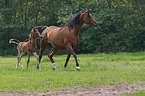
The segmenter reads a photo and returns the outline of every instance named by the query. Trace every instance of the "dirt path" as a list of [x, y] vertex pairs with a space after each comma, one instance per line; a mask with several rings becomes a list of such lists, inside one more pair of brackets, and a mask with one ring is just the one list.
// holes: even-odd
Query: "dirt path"
[[65, 89], [57, 90], [42, 92], [3, 92], [5, 93], [0, 92], [0, 96], [120, 96], [121, 94], [130, 93], [137, 92], [135, 91], [141, 90], [145, 90], [145, 85], [140, 85], [134, 84], [130, 85], [126, 84], [121, 84], [119, 85], [111, 85], [96, 87], [79, 88]]

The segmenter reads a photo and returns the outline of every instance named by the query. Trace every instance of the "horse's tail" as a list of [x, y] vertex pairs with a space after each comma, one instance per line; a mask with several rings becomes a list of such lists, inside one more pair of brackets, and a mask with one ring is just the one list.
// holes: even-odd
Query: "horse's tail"
[[37, 28], [39, 32], [41, 32], [49, 26], [37, 26], [33, 28]]
[[15, 39], [11, 39], [10, 38], [9, 43], [14, 43], [19, 44], [21, 42], [19, 40]]

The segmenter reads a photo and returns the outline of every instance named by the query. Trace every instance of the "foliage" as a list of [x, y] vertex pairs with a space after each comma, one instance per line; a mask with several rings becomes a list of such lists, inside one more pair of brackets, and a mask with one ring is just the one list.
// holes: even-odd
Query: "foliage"
[[[87, 9], [92, 9], [91, 13], [94, 19], [99, 22], [99, 28], [94, 28], [85, 24], [83, 26], [80, 33], [80, 41], [75, 52], [80, 53], [92, 53], [107, 52], [105, 53], [114, 52], [131, 52], [144, 51], [145, 45], [145, 9], [145, 5], [143, 0], [116, 0], [118, 1], [112, 0], [70, 0], [0, 0], [0, 55], [16, 55], [16, 46], [8, 43], [9, 39], [14, 38], [18, 39], [21, 41], [25, 41], [28, 37], [28, 35], [32, 28], [36, 26], [49, 26], [53, 25], [58, 26], [62, 26], [71, 20], [79, 11], [83, 11]], [[39, 42], [37, 44], [39, 49], [40, 43]]]
[[74, 58], [72, 57], [69, 62], [66, 71], [62, 70], [65, 62], [66, 55], [58, 55], [54, 57], [54, 58], [56, 62], [56, 71], [52, 70], [52, 65], [49, 60], [47, 56], [43, 56], [41, 64], [41, 70], [37, 70], [37, 61], [35, 57], [31, 55], [29, 67], [28, 71], [26, 68], [27, 57], [25, 55], [22, 59], [22, 64], [24, 65], [24, 69], [22, 69], [20, 65], [18, 68], [19, 69], [15, 69], [17, 61], [16, 57], [0, 57], [0, 71], [0, 86], [0, 92], [13, 92], [15, 91], [20, 92], [24, 92], [43, 91], [54, 90], [68, 88], [73, 88], [93, 86], [93, 87], [97, 86], [112, 85], [116, 85], [125, 83], [128, 84], [135, 84], [133, 83], [144, 85], [145, 81], [145, 74], [144, 67], [145, 55], [144, 57], [145, 52], [141, 53], [127, 53], [105, 54], [104, 53], [98, 54], [84, 54], [78, 55], [78, 60], [80, 64], [81, 71], [77, 71]]
[[[98, 53], [99, 52], [130, 52], [143, 51], [145, 46], [144, 39], [145, 34], [144, 36], [145, 29], [144, 24], [142, 20], [144, 20], [145, 8], [145, 6], [143, 2], [141, 1], [137, 3], [138, 5], [139, 3], [138, 7], [136, 7], [136, 2], [134, 1], [129, 1], [125, 0], [115, 1], [110, 0], [111, 2], [111, 4], [106, 5], [103, 1], [98, 4], [98, 7], [101, 9], [96, 9], [96, 10], [98, 13], [92, 16], [98, 17], [97, 18], [98, 22], [99, 20], [100, 25], [98, 29], [96, 30], [92, 29], [88, 29], [89, 32], [83, 34], [89, 34], [82, 37], [83, 39], [81, 42], [81, 48], [86, 48], [86, 50], [94, 51]], [[99, 6], [102, 5], [103, 5], [103, 3], [105, 7]], [[89, 48], [85, 47], [88, 46]], [[83, 41], [88, 41], [86, 42]]]

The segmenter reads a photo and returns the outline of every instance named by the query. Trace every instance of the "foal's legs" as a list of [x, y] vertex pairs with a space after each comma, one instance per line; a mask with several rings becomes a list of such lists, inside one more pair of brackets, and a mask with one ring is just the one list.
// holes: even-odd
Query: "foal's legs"
[[39, 57], [38, 57], [36, 52], [33, 52], [33, 54], [37, 59], [37, 61], [39, 61]]
[[25, 52], [22, 52], [18, 51], [18, 55], [17, 56], [18, 62], [16, 66], [16, 70], [18, 67], [20, 61], [20, 63], [22, 68], [24, 69], [24, 68], [21, 62], [21, 58], [24, 53]]
[[18, 61], [16, 65], [16, 69], [17, 69], [19, 64], [20, 58], [20, 52], [18, 50], [18, 54], [17, 57]]
[[[39, 58], [36, 52], [33, 52], [33, 55], [37, 58], [38, 64], [39, 62]], [[40, 68], [40, 67], [39, 66], [39, 68]]]
[[30, 59], [30, 56], [31, 52], [28, 52], [27, 63], [27, 70], [28, 68], [29, 63]]
[[[67, 47], [68, 50], [73, 56], [75, 59], [77, 68], [76, 66], [76, 68], [79, 72], [80, 70], [79, 63], [78, 62], [76, 54], [74, 51], [74, 50], [70, 44], [68, 44]], [[69, 57], [67, 58], [68, 60], [66, 60], [66, 66], [67, 64], [67, 63], [69, 59]]]
[[53, 59], [53, 55], [59, 50], [55, 48], [53, 48], [52, 51], [48, 56], [50, 60], [51, 61], [53, 66], [52, 69], [55, 70], [56, 69], [56, 65]]
[[20, 63], [22, 68], [24, 69], [24, 68], [21, 62], [21, 59], [24, 54], [24, 52], [21, 52], [20, 57]]

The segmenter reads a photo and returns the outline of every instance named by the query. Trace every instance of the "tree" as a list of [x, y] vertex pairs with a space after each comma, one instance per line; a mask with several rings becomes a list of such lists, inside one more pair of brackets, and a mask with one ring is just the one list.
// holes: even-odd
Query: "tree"
[[[49, 26], [53, 25], [61, 27], [72, 19], [79, 11], [83, 11], [87, 9], [92, 9], [91, 13], [94, 19], [99, 22], [99, 27], [95, 29], [91, 26], [89, 26], [84, 24], [81, 30], [80, 35], [80, 41], [77, 47], [77, 53], [95, 52], [93, 53], [104, 52], [108, 53], [111, 52], [131, 52], [144, 51], [145, 43], [145, 7], [144, 0], [116, 0], [118, 1], [112, 0], [57, 0], [0, 0], [0, 55], [16, 55], [17, 51], [16, 46], [8, 43], [9, 39], [15, 38], [21, 41], [25, 41], [27, 39], [30, 32], [33, 27], [38, 26]], [[39, 41], [37, 44], [39, 49]]]

